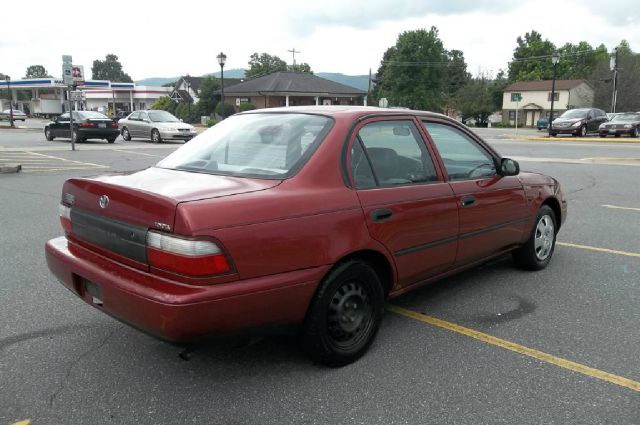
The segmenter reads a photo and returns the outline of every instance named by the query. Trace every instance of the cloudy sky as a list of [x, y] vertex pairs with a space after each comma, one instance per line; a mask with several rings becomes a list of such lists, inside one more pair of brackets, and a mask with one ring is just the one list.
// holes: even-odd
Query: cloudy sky
[[637, 0], [568, 0], [502, 1], [453, 0], [439, 1], [413, 0], [318, 0], [170, 1], [122, 0], [65, 2], [33, 0], [27, 2], [3, 1], [0, 46], [0, 71], [15, 78], [23, 77], [27, 66], [42, 63], [53, 76], [61, 75], [61, 54], [71, 54], [75, 64], [84, 65], [88, 76], [93, 60], [111, 53], [118, 55], [127, 73], [135, 80], [150, 77], [168, 77], [186, 74], [199, 75], [220, 70], [215, 56], [222, 50], [229, 57], [225, 69], [246, 68], [252, 52], [265, 52], [276, 55], [290, 63], [292, 55], [286, 51], [293, 48], [300, 51], [295, 60], [309, 63], [315, 72], [340, 72], [351, 75], [366, 74], [371, 67], [375, 72], [386, 49], [395, 44], [398, 34], [404, 31], [437, 26], [446, 48], [462, 50], [472, 73], [496, 71], [507, 66], [519, 35], [534, 29], [557, 45], [585, 40], [594, 45], [603, 43], [610, 49], [623, 39], [628, 40], [635, 51], [640, 51], [640, 8]]

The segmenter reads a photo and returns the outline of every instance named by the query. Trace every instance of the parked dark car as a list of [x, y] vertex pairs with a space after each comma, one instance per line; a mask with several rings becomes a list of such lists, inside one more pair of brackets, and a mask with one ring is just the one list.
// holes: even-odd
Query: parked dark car
[[585, 136], [589, 133], [595, 133], [599, 132], [599, 125], [607, 121], [607, 117], [604, 111], [594, 108], [569, 109], [557, 118], [553, 120], [550, 133], [553, 137], [559, 134], [570, 134], [574, 136]]
[[557, 180], [545, 175], [520, 171], [517, 161], [502, 157], [478, 136], [453, 119], [430, 112], [361, 107], [311, 106], [257, 110], [234, 115], [199, 135], [154, 166], [135, 173], [66, 180], [62, 189], [60, 219], [65, 235], [46, 243], [47, 266], [66, 288], [89, 305], [143, 331], [174, 342], [187, 342], [213, 335], [278, 328], [299, 331], [306, 351], [318, 362], [341, 366], [357, 359], [369, 348], [381, 323], [385, 300], [510, 252], [518, 266], [530, 270], [544, 269], [551, 261], [558, 232], [566, 216], [567, 204]]
[[619, 138], [622, 135], [627, 135], [631, 137], [640, 137], [640, 113], [631, 112], [629, 113], [618, 113], [608, 122], [601, 124], [599, 130], [600, 137], [605, 137], [608, 135], [612, 135]]
[[538, 120], [536, 125], [538, 130], [540, 130], [547, 129], [549, 124], [549, 118], [547, 117], [542, 117], [539, 119]]
[[80, 142], [89, 139], [105, 139], [110, 143], [114, 143], [119, 134], [118, 124], [102, 113], [91, 111], [73, 111], [73, 134], [70, 130], [70, 117], [68, 112], [62, 114], [44, 128], [45, 136], [48, 141], [53, 141], [56, 137], [71, 138], [76, 142]]

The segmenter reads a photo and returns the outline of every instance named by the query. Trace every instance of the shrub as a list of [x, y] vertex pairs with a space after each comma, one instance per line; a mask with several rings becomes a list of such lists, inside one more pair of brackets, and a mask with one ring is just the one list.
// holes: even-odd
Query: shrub
[[220, 101], [216, 107], [216, 114], [219, 116], [223, 116], [223, 114], [225, 118], [235, 114], [235, 110], [234, 106], [230, 104], [225, 102], [224, 105], [224, 114], [222, 113], [223, 111], [222, 109], [223, 105]]
[[239, 111], [242, 112], [256, 109], [255, 105], [251, 104], [253, 103], [246, 102], [242, 102], [239, 107]]
[[211, 127], [215, 125], [219, 122], [219, 120], [214, 118], [209, 118], [206, 122], [207, 127]]

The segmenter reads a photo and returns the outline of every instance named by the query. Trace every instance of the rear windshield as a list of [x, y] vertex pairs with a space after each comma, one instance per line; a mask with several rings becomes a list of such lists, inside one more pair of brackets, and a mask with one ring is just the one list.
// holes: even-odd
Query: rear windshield
[[582, 110], [576, 109], [578, 110], [569, 110], [565, 112], [561, 115], [561, 118], [584, 118], [587, 116], [588, 110]]
[[198, 136], [157, 164], [157, 167], [196, 172], [247, 177], [280, 179], [290, 177], [304, 164], [321, 142], [331, 127], [333, 122], [330, 118], [324, 116], [296, 113], [254, 113], [231, 116]]
[[101, 113], [93, 111], [81, 111], [83, 112], [79, 112], [79, 113], [83, 118], [88, 119], [109, 119], [108, 117]]

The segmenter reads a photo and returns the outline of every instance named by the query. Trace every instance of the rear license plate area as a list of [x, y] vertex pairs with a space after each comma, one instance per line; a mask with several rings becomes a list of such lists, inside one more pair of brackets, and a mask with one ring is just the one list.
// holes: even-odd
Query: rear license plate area
[[86, 279], [82, 279], [82, 284], [85, 296], [89, 300], [95, 305], [101, 307], [103, 304], [101, 290], [100, 286]]
[[100, 128], [106, 128], [106, 123], [99, 123], [98, 126]]

